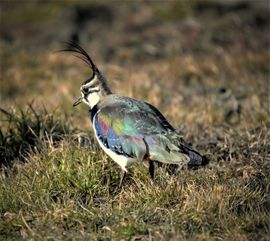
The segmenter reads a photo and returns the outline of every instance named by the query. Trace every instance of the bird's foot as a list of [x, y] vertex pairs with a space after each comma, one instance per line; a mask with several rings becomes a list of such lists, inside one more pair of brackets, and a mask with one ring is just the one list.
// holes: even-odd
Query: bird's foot
[[123, 181], [126, 175], [126, 171], [124, 171], [126, 170], [122, 171], [119, 184], [119, 188], [122, 188]]

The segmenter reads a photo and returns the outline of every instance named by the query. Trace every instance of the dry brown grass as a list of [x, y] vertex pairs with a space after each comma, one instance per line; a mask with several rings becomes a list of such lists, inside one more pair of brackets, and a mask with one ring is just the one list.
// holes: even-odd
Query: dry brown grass
[[[270, 136], [269, 81], [269, 20], [265, 20], [268, 9], [252, 4], [239, 10], [213, 3], [205, 10], [201, 1], [193, 1], [191, 5], [186, 4], [177, 6], [177, 2], [172, 2], [166, 8], [155, 4], [135, 5], [103, 5], [112, 12], [113, 20], [111, 25], [101, 18], [91, 20], [93, 24], [81, 34], [82, 45], [87, 49], [106, 75], [114, 92], [147, 101], [158, 107], [172, 123], [197, 150], [208, 155], [211, 161], [208, 166], [197, 170], [179, 170], [173, 175], [168, 174], [166, 167], [159, 167], [154, 181], [150, 180], [145, 164], [132, 166], [122, 190], [118, 188], [120, 169], [99, 148], [94, 140], [86, 106], [73, 109], [72, 103], [79, 93], [79, 85], [89, 74], [88, 68], [77, 59], [64, 54], [52, 53], [61, 47], [58, 40], [66, 40], [73, 28], [71, 23], [67, 24], [63, 19], [72, 19], [68, 10], [74, 3], [56, 5], [56, 12], [49, 13], [50, 20], [46, 22], [46, 15], [42, 14], [42, 21], [32, 25], [20, 15], [19, 22], [14, 13], [5, 12], [1, 35], [1, 108], [12, 114], [1, 112], [0, 153], [2, 165], [8, 161], [10, 166], [0, 166], [0, 239], [7, 240], [185, 240], [269, 240], [270, 206], [269, 191], [270, 175], [269, 140]], [[78, 144], [78, 134], [83, 135], [85, 142], [82, 146]], [[10, 43], [6, 36], [13, 39]], [[10, 16], [10, 23], [5, 20]], [[33, 101], [32, 107], [27, 106]]]

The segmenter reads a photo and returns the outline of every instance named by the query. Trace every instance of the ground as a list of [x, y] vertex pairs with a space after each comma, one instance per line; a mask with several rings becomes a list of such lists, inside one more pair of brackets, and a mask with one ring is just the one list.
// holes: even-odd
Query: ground
[[[269, 240], [270, 234], [270, 157], [269, 62], [269, 38], [270, 26], [268, 1], [203, 1], [184, 1], [125, 3], [120, 1], [99, 3], [92, 1], [88, 3], [83, 1], [57, 2], [28, 1], [16, 4], [5, 1], [0, 2], [1, 15], [0, 42], [1, 79], [0, 106], [0, 240], [229, 240]], [[89, 67], [70, 54], [57, 52], [69, 40], [77, 41], [86, 49], [107, 78], [113, 92], [147, 101], [157, 107], [195, 149], [206, 155], [211, 162], [206, 166], [193, 171], [185, 168], [172, 173], [169, 166], [157, 167], [154, 181], [149, 178], [147, 163], [132, 166], [122, 188], [118, 187], [121, 173], [120, 168], [102, 152], [94, 139], [87, 106], [72, 107], [72, 103], [79, 95], [80, 84], [91, 74]]]

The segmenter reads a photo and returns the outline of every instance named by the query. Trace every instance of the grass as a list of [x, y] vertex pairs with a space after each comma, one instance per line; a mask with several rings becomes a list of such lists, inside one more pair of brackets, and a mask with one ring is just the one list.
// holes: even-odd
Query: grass
[[60, 120], [55, 120], [53, 116], [58, 114], [56, 113], [52, 113], [50, 114], [45, 110], [37, 112], [30, 103], [28, 107], [25, 111], [22, 110], [17, 113], [13, 110], [13, 112], [10, 112], [1, 108], [0, 109], [1, 116], [3, 116], [2, 122], [5, 122], [4, 128], [0, 128], [0, 144], [1, 148], [0, 150], [1, 164], [8, 166], [12, 166], [12, 161], [16, 159], [23, 161], [27, 161], [27, 154], [31, 151], [37, 151], [42, 149], [49, 145], [57, 143], [64, 138], [65, 135], [70, 135], [73, 133], [69, 128], [68, 124], [64, 122], [64, 119]]
[[[227, 14], [228, 9], [219, 16], [214, 7], [208, 12], [202, 6], [198, 11], [198, 0], [189, 4], [172, 2], [168, 5], [145, 4], [142, 12], [141, 6], [117, 5], [118, 11], [114, 5], [104, 4], [106, 11], [112, 11], [113, 20], [109, 27], [99, 19], [91, 18], [91, 27], [98, 26], [98, 35], [85, 28], [81, 37], [82, 43], [106, 75], [113, 90], [120, 94], [145, 100], [155, 105], [195, 148], [209, 157], [210, 163], [205, 167], [195, 170], [182, 169], [171, 175], [167, 166], [156, 167], [156, 175], [153, 181], [149, 178], [147, 163], [136, 164], [130, 168], [122, 189], [119, 185], [121, 169], [103, 153], [94, 139], [86, 106], [72, 107], [72, 102], [78, 96], [80, 83], [89, 75], [89, 70], [79, 60], [63, 54], [54, 54], [59, 39], [46, 30], [65, 35], [67, 19], [53, 12], [46, 13], [32, 26], [42, 26], [36, 33], [27, 22], [38, 17], [31, 4], [25, 6], [34, 16], [23, 16], [18, 7], [4, 21], [8, 41], [0, 38], [1, 70], [0, 149], [0, 240], [241, 240], [269, 240], [270, 230], [270, 155], [269, 70], [269, 22], [264, 22], [264, 12], [248, 7]], [[60, 4], [56, 11], [61, 12], [66, 6]], [[29, 27], [15, 25], [22, 21]], [[217, 8], [223, 8], [220, 0]], [[89, 34], [91, 40], [84, 41]], [[191, 13], [192, 19], [186, 19]], [[47, 16], [51, 20], [46, 23]]]
[[[118, 239], [146, 240], [151, 239], [197, 239], [201, 240], [220, 239], [230, 240], [236, 237], [240, 240], [253, 239], [267, 239], [270, 230], [269, 223], [270, 206], [269, 191], [270, 170], [269, 159], [269, 132], [267, 126], [240, 133], [228, 130], [225, 138], [213, 147], [211, 143], [203, 147], [212, 149], [211, 163], [207, 167], [196, 170], [178, 170], [175, 175], [169, 175], [164, 167], [159, 167], [154, 181], [150, 180], [144, 164], [132, 167], [123, 188], [119, 188], [120, 172], [119, 167], [106, 157], [95, 144], [92, 139], [88, 139], [89, 144], [81, 146], [76, 137], [76, 130], [69, 126], [69, 133], [65, 127], [56, 142], [52, 137], [59, 136], [60, 119], [48, 121], [48, 113], [44, 112], [37, 117], [29, 110], [18, 115], [12, 129], [8, 128], [2, 131], [2, 137], [10, 136], [10, 132], [15, 133], [13, 139], [21, 138], [30, 143], [31, 138], [25, 135], [31, 126], [33, 137], [37, 139], [25, 153], [24, 162], [14, 162], [12, 168], [2, 167], [0, 179], [0, 207], [1, 219], [0, 226], [1, 240], [16, 240], [20, 238], [39, 240], [49, 240], [53, 239], [66, 240], [91, 239], [99, 240]], [[39, 137], [37, 136], [36, 125], [42, 126]], [[44, 143], [39, 149], [33, 147], [40, 143]], [[13, 147], [17, 145], [21, 146], [21, 142], [13, 142]], [[4, 112], [5, 116], [12, 116], [9, 112]], [[9, 122], [14, 122], [14, 115]], [[9, 146], [7, 141], [4, 145]]]

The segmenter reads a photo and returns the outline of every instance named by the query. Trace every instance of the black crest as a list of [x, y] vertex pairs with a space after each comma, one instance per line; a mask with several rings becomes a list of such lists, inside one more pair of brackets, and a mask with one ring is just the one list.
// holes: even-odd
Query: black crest
[[75, 53], [75, 56], [79, 58], [85, 62], [88, 65], [92, 68], [93, 72], [99, 72], [98, 68], [96, 66], [89, 55], [81, 46], [76, 43], [71, 41], [72, 42], [65, 42], [66, 48], [65, 48], [59, 51], [62, 52], [70, 52]]
[[111, 92], [107, 84], [106, 78], [105, 78], [96, 66], [93, 61], [89, 55], [81, 46], [74, 42], [70, 41], [71, 42], [64, 42], [64, 43], [66, 47], [58, 52], [70, 52], [75, 53], [75, 56], [79, 58], [85, 62], [88, 66], [90, 66], [93, 72], [92, 77], [88, 79], [83, 83], [85, 84], [89, 82], [96, 76], [102, 84], [103, 87], [106, 93], [111, 94]]

